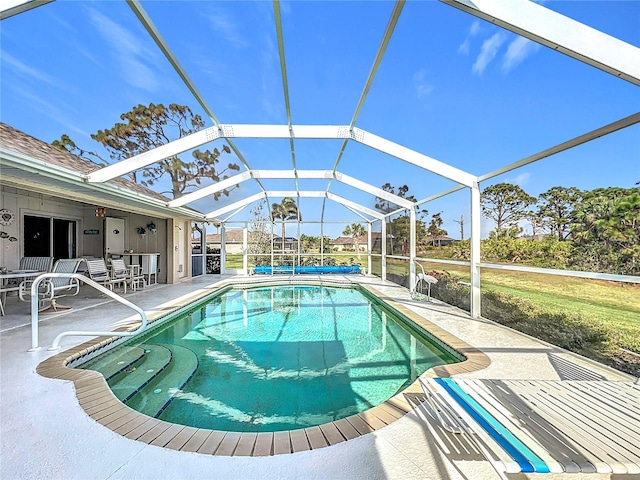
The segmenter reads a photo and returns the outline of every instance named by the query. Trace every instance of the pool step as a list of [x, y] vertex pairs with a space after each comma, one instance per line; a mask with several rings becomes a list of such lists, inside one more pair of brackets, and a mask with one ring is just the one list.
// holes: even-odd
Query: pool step
[[108, 381], [126, 369], [130, 367], [140, 360], [145, 354], [144, 348], [138, 347], [122, 346], [112, 353], [108, 355], [103, 355], [83, 364], [81, 368], [86, 369], [94, 370], [102, 373], [106, 380]]
[[178, 345], [162, 345], [172, 351], [172, 360], [168, 366], [158, 375], [136, 393], [127, 403], [128, 406], [149, 416], [156, 417], [160, 415], [173, 399], [176, 391], [181, 389], [192, 377], [198, 367], [198, 360], [197, 356], [191, 349]]
[[165, 346], [153, 344], [139, 345], [144, 350], [144, 354], [138, 361], [122, 372], [115, 376], [108, 382], [110, 387], [116, 396], [118, 398], [125, 403], [137, 393], [142, 388], [150, 382], [164, 370], [170, 364], [172, 357], [172, 352]]

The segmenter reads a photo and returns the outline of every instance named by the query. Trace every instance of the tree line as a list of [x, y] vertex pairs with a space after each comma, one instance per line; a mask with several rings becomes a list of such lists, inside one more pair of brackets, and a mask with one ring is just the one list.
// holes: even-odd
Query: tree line
[[[483, 261], [514, 262], [544, 267], [636, 275], [640, 273], [640, 188], [613, 187], [582, 190], [575, 187], [555, 186], [535, 197], [524, 191], [521, 187], [508, 183], [500, 183], [485, 188], [481, 194], [481, 208], [483, 216], [494, 221], [495, 227], [481, 244]], [[432, 215], [430, 222], [426, 223], [427, 210], [420, 209], [416, 220], [417, 248], [423, 251], [436, 245], [433, 239], [449, 234], [442, 227], [442, 212]], [[406, 254], [399, 246], [409, 241], [410, 216], [402, 212], [387, 221], [388, 254]], [[468, 239], [443, 248], [451, 258], [470, 259], [470, 247]], [[396, 188], [387, 183], [381, 187], [385, 191], [416, 202], [407, 185]], [[399, 206], [378, 197], [375, 208], [386, 214], [397, 210]], [[528, 223], [532, 234], [526, 236], [523, 227]]]
[[[565, 268], [612, 273], [636, 275], [640, 273], [640, 189], [636, 187], [631, 188], [613, 187], [582, 190], [572, 187], [555, 186], [536, 197], [527, 194], [521, 187], [507, 183], [499, 183], [486, 188], [481, 194], [482, 214], [495, 222], [496, 228], [490, 233], [488, 247], [496, 260], [512, 260], [516, 256], [534, 263], [539, 261], [534, 256], [544, 253], [540, 249], [545, 248], [554, 255], [546, 260], [556, 263], [555, 268]], [[523, 222], [529, 222], [533, 240], [543, 238], [547, 242], [538, 249], [523, 242]]]

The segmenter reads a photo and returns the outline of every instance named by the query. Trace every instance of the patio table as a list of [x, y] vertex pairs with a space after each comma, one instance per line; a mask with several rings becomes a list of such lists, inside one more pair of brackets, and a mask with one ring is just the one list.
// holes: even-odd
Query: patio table
[[15, 291], [19, 290], [19, 282], [15, 284], [9, 284], [8, 280], [15, 279], [19, 279], [34, 278], [46, 272], [42, 272], [37, 270], [13, 270], [5, 273], [0, 273], [0, 314], [5, 316], [5, 311], [4, 307], [6, 302], [6, 296], [7, 292]]

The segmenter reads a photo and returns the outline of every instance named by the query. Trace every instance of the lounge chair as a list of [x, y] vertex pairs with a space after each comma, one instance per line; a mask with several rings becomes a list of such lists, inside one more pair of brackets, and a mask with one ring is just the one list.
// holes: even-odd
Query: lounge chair
[[108, 271], [104, 258], [97, 258], [93, 259], [84, 259], [87, 267], [87, 273], [89, 278], [97, 283], [107, 287], [111, 290], [113, 290], [115, 285], [122, 285], [122, 286], [126, 295], [127, 282], [127, 278], [123, 276], [115, 277]]
[[429, 417], [442, 428], [442, 434], [470, 440], [499, 473], [536, 472], [599, 473], [640, 474], [640, 450], [637, 434], [640, 429], [640, 386], [627, 382], [591, 381], [543, 381], [433, 378], [422, 380]]
[[[61, 277], [45, 279], [40, 285], [38, 290], [39, 302], [39, 310], [43, 311], [50, 308], [57, 312], [60, 309], [67, 309], [71, 308], [57, 303], [57, 298], [76, 295], [79, 293], [80, 285], [78, 279]], [[51, 273], [77, 273], [79, 266], [84, 260], [80, 258], [72, 259], [60, 259], [54, 263]], [[19, 294], [21, 301], [28, 301], [31, 291], [32, 281], [24, 281], [20, 283]]]

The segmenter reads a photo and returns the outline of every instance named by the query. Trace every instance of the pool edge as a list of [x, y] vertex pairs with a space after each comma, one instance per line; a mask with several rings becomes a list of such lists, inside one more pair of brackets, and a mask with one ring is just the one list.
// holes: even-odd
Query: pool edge
[[[321, 425], [296, 430], [265, 433], [244, 433], [202, 429], [170, 423], [150, 417], [132, 409], [117, 399], [100, 373], [68, 367], [70, 363], [88, 355], [120, 339], [117, 337], [97, 337], [44, 360], [36, 368], [36, 373], [47, 378], [73, 381], [78, 403], [92, 419], [116, 433], [127, 438], [149, 444], [175, 450], [222, 456], [271, 456], [321, 448], [344, 442], [376, 431], [403, 417], [421, 403], [424, 396], [419, 378], [445, 377], [486, 368], [491, 362], [488, 356], [370, 285], [363, 284], [356, 281], [334, 280], [326, 278], [320, 280], [310, 279], [290, 283], [303, 283], [333, 285], [357, 285], [402, 314], [415, 324], [431, 333], [438, 340], [463, 355], [467, 359], [458, 363], [436, 366], [426, 371], [409, 386], [383, 403], [361, 413]], [[167, 312], [167, 306], [149, 312], [149, 322], [154, 323], [191, 303], [231, 285], [255, 283], [244, 279], [223, 281], [170, 302], [173, 311]], [[120, 327], [119, 331], [136, 330], [138, 322], [131, 321], [129, 325]], [[276, 278], [271, 281], [277, 283], [287, 282], [287, 278]], [[256, 286], [271, 282], [255, 281]]]

